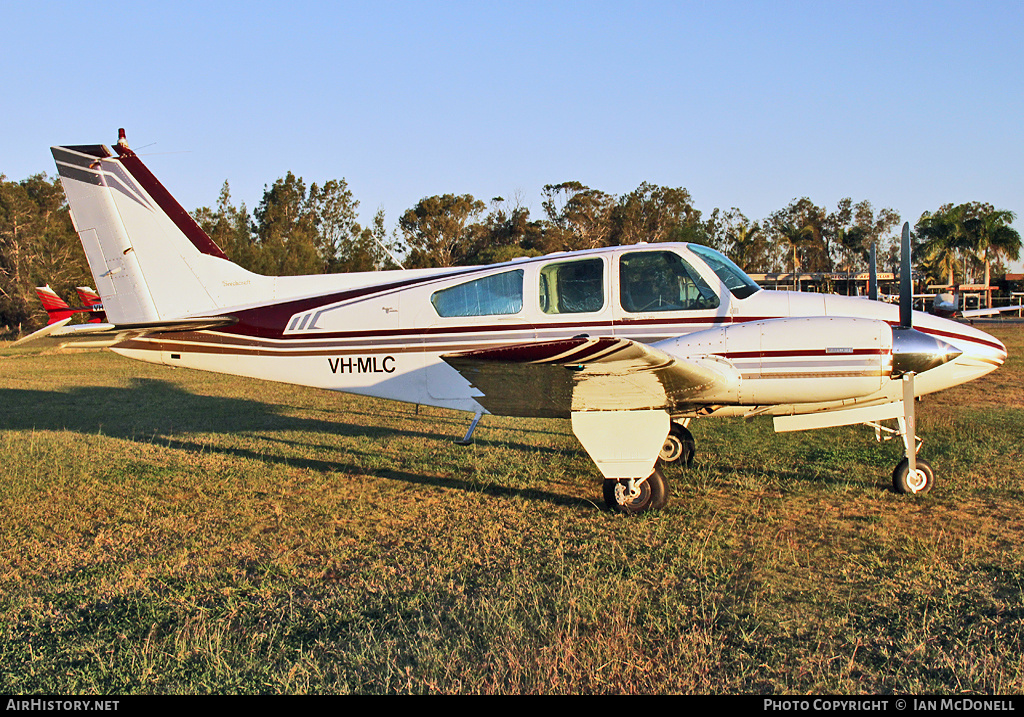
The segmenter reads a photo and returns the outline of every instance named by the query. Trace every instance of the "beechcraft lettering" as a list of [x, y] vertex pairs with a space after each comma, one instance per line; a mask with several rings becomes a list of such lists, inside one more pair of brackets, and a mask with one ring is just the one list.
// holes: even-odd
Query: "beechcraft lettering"
[[488, 266], [285, 277], [258, 276], [232, 263], [128, 147], [122, 130], [114, 152], [101, 143], [51, 148], [102, 304], [102, 323], [70, 325], [72, 309], [50, 291], [41, 293], [54, 322], [22, 341], [103, 346], [135, 359], [467, 411], [476, 415], [463, 442], [467, 443], [482, 414], [566, 419], [601, 475], [607, 507], [631, 514], [662, 508], [670, 495], [663, 465], [690, 465], [696, 449], [689, 423], [711, 417], [771, 417], [777, 432], [866, 424], [875, 436], [899, 437], [905, 454], [891, 475], [895, 492], [925, 493], [934, 487], [934, 471], [918, 454], [914, 406], [919, 397], [982, 377], [1004, 364], [1007, 349], [996, 338], [962, 323], [912, 310], [909, 226], [903, 228], [900, 304], [829, 295], [764, 290], [719, 251], [692, 243], [637, 244], [534, 257]]
[[395, 373], [395, 357], [389, 355], [381, 358], [378, 365], [378, 356], [358, 357], [347, 357], [327, 358], [332, 373], [357, 373], [364, 374], [387, 373]]

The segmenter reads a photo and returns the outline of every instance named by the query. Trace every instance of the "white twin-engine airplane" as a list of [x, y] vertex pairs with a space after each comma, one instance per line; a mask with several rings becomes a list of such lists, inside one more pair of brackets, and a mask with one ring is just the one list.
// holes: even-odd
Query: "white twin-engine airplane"
[[[104, 145], [53, 147], [52, 151], [108, 322], [71, 325], [68, 317], [25, 339], [110, 347], [117, 353], [141, 360], [476, 412], [500, 415], [569, 418], [575, 434], [604, 477], [604, 497], [609, 507], [630, 514], [663, 507], [670, 493], [658, 461], [692, 461], [694, 442], [687, 426], [693, 417], [773, 415], [776, 432], [865, 423], [903, 438], [906, 456], [892, 474], [895, 491], [922, 494], [933, 487], [934, 471], [917, 455], [914, 398], [984, 376], [1002, 364], [1007, 354], [1002, 342], [969, 326], [910, 310], [908, 230], [904, 227], [904, 300], [899, 307], [859, 298], [763, 290], [721, 253], [696, 244], [645, 244], [548, 255], [489, 266], [289, 277], [260, 277], [232, 263], [126, 145], [122, 131], [115, 155]], [[895, 430], [879, 422], [896, 419]]]

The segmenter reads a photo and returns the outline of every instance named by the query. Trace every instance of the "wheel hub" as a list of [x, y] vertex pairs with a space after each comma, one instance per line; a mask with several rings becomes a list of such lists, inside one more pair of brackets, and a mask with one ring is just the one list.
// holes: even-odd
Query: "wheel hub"
[[641, 488], [648, 478], [642, 478], [640, 479], [630, 479], [627, 481], [619, 481], [615, 487], [615, 494], [616, 502], [620, 505], [629, 505], [642, 496], [643, 492]]
[[907, 484], [909, 488], [913, 493], [917, 493], [927, 485], [928, 479], [926, 474], [922, 470], [918, 469], [912, 472], [908, 472], [907, 479]]
[[660, 458], [664, 461], [669, 462], [673, 462], [679, 459], [683, 452], [683, 443], [676, 435], [669, 434], [666, 438], [661, 451]]

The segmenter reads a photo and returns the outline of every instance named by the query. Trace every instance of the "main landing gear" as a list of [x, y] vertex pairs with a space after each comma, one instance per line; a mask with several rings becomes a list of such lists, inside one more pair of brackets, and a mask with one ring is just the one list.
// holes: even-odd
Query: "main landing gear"
[[663, 463], [672, 463], [679, 462], [686, 468], [692, 467], [695, 454], [695, 440], [687, 427], [689, 418], [683, 424], [672, 421], [669, 433], [660, 452], [659, 457]]
[[667, 481], [659, 466], [656, 466], [652, 474], [645, 479], [605, 479], [603, 489], [605, 502], [608, 509], [631, 515], [636, 515], [647, 511], [662, 509], [668, 502], [670, 493]]
[[676, 463], [687, 468], [692, 466], [695, 454], [695, 441], [687, 426], [673, 421], [660, 452], [658, 461], [649, 477], [642, 479], [605, 479], [603, 487], [604, 497], [607, 509], [633, 515], [663, 508], [668, 503], [670, 495], [669, 484], [662, 470], [662, 465]]

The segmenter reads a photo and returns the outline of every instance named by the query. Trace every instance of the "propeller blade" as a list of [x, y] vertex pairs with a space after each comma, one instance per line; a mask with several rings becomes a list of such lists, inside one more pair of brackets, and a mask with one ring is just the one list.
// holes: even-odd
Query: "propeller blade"
[[912, 313], [913, 291], [911, 260], [911, 249], [909, 227], [909, 223], [905, 222], [902, 232], [900, 267], [900, 325], [907, 328], [912, 327]]

